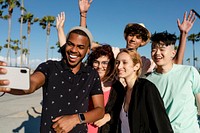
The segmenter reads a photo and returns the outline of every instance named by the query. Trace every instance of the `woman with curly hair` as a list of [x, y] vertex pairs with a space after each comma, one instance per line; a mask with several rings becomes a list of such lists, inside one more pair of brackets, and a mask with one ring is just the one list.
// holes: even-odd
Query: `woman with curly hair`
[[[102, 88], [104, 95], [105, 114], [103, 118], [93, 123], [88, 124], [88, 133], [95, 133], [99, 132], [102, 133], [106, 133], [110, 131], [110, 120], [112, 115], [111, 112], [114, 103], [117, 103], [120, 98], [118, 99], [115, 98], [117, 97], [123, 93], [123, 90], [119, 91], [116, 88], [119, 86], [123, 87], [119, 81], [115, 80], [115, 60], [114, 55], [112, 51], [112, 47], [109, 45], [102, 45], [100, 46], [95, 48], [88, 57], [87, 64], [95, 69], [96, 69], [99, 74], [101, 82]], [[93, 108], [92, 105], [92, 103], [90, 103], [90, 109]]]

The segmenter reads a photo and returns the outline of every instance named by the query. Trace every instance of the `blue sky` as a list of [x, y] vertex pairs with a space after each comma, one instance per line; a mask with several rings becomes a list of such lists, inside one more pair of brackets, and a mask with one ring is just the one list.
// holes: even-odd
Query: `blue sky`
[[[177, 24], [178, 17], [182, 22], [184, 11], [190, 12], [190, 9], [194, 9], [200, 14], [200, 0], [168, 0], [163, 1], [159, 0], [126, 0], [122, 1], [114, 0], [93, 0], [92, 4], [89, 11], [87, 15], [87, 25], [94, 37], [94, 41], [102, 43], [106, 43], [110, 44], [115, 47], [125, 47], [125, 41], [123, 37], [123, 31], [126, 24], [132, 22], [140, 23], [144, 23], [147, 28], [152, 32], [150, 33], [166, 31], [179, 35], [179, 32]], [[24, 4], [27, 11], [32, 13], [36, 17], [42, 18], [47, 15], [54, 16], [56, 17], [63, 10], [66, 14], [65, 33], [73, 26], [79, 25], [79, 17], [78, 0], [56, 0], [52, 1], [46, 0], [24, 0]], [[31, 50], [30, 58], [31, 66], [34, 67], [39, 63], [45, 60], [46, 35], [46, 31], [41, 28], [37, 22], [36, 24], [32, 25], [31, 36], [31, 42], [30, 46]], [[11, 39], [20, 39], [20, 25], [17, 20], [20, 15], [19, 9], [14, 9], [12, 24]], [[8, 31], [8, 22], [4, 20], [0, 20], [0, 45], [4, 45], [6, 42]], [[49, 45], [54, 47], [58, 39], [57, 38], [57, 33], [55, 28], [52, 28], [51, 31]], [[186, 59], [188, 58], [192, 58], [192, 42], [187, 42], [186, 52], [185, 54], [184, 63], [187, 64]], [[150, 44], [147, 44], [146, 46], [139, 49], [140, 54], [146, 56], [150, 58]], [[189, 34], [193, 33], [197, 34], [200, 30], [200, 19], [197, 19], [192, 29]], [[200, 52], [198, 51], [200, 48], [200, 42], [195, 43], [196, 53], [196, 57], [200, 58]], [[59, 58], [61, 54], [57, 53], [57, 48], [53, 52], [53, 58]], [[0, 54], [0, 56], [6, 56], [6, 49], [3, 49]], [[27, 29], [25, 24], [23, 30], [23, 35], [27, 36], [26, 31]], [[49, 48], [49, 57], [52, 58], [52, 52]], [[200, 62], [196, 64], [200, 67]], [[26, 45], [29, 42], [25, 41]], [[12, 57], [14, 57], [13, 52], [12, 53]]]

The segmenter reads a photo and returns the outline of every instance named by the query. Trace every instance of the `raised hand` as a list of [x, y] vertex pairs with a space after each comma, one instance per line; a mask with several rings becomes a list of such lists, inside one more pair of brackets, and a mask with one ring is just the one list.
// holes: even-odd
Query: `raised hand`
[[80, 13], [87, 13], [88, 10], [92, 2], [92, 0], [87, 1], [89, 0], [79, 0], [79, 7]]
[[182, 64], [183, 62], [184, 54], [185, 52], [186, 42], [188, 34], [188, 33], [192, 27], [196, 19], [195, 14], [194, 12], [190, 11], [189, 15], [187, 17], [187, 12], [184, 13], [184, 15], [182, 23], [181, 24], [179, 18], [177, 21], [178, 27], [180, 31], [180, 39], [179, 44], [176, 55], [174, 59], [174, 63], [177, 64]]
[[57, 30], [61, 28], [64, 29], [65, 15], [65, 14], [66, 13], [62, 12], [59, 14], [58, 15], [56, 18], [56, 26]]
[[66, 13], [62, 12], [59, 14], [58, 15], [56, 18], [56, 26], [58, 34], [58, 38], [60, 47], [62, 47], [66, 42], [66, 37], [64, 31], [65, 16], [65, 14]]
[[179, 19], [178, 18], [177, 22], [180, 32], [183, 32], [188, 33], [192, 27], [196, 19], [195, 14], [194, 12], [190, 11], [189, 15], [187, 17], [187, 12], [184, 13], [184, 15], [182, 23], [181, 24]]

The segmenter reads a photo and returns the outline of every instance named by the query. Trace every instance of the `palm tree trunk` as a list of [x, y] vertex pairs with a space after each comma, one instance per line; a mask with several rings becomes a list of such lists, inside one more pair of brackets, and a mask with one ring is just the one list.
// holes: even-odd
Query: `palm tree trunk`
[[195, 47], [193, 42], [193, 65], [195, 68]]
[[17, 53], [15, 51], [15, 65], [17, 68]]
[[53, 58], [53, 48], [52, 50], [52, 60]]
[[28, 47], [27, 60], [27, 65], [30, 69], [30, 64], [29, 62], [30, 58], [29, 60], [30, 56], [30, 34], [28, 34]]
[[20, 66], [22, 66], [23, 62], [23, 46], [22, 39], [23, 27], [23, 23], [22, 25], [23, 21], [24, 9], [23, 10], [24, 6], [24, 0], [21, 0], [21, 8], [22, 6], [21, 14], [20, 27], [20, 58], [21, 56], [20, 61]]
[[46, 62], [48, 59], [48, 55], [49, 43], [49, 35], [47, 35], [46, 38]]
[[11, 57], [10, 50], [10, 46], [11, 38], [10, 40], [11, 30], [11, 17], [9, 17], [8, 20], [8, 41], [7, 54], [7, 63], [10, 64], [11, 67]]
[[[24, 59], [25, 64], [28, 64], [27, 58], [27, 54], [25, 54], [25, 61]], [[27, 65], [29, 69], [31, 67]]]

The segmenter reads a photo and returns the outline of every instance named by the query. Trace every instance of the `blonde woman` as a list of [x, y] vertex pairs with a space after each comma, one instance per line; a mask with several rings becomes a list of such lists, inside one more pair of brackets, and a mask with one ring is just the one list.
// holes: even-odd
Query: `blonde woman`
[[126, 83], [125, 89], [119, 86], [117, 89], [124, 89], [125, 94], [120, 96], [125, 98], [121, 101], [114, 105], [113, 109], [113, 113], [112, 120], [113, 122], [111, 126], [112, 127], [110, 132], [125, 133], [172, 133], [173, 131], [171, 127], [169, 119], [165, 111], [164, 105], [161, 97], [155, 85], [151, 82], [146, 79], [139, 78], [141, 73], [142, 63], [140, 55], [134, 50], [127, 49], [123, 49], [117, 56], [116, 60], [116, 64], [117, 72], [119, 78], [124, 78]]

